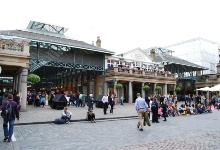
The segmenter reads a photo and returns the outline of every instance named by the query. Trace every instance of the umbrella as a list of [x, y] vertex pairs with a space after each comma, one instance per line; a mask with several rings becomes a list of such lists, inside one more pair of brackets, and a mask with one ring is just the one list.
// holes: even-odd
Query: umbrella
[[211, 88], [210, 87], [210, 91], [220, 91], [220, 84], [215, 86]]
[[207, 87], [203, 87], [205, 88], [196, 89], [196, 90], [203, 91], [211, 91], [211, 88]]

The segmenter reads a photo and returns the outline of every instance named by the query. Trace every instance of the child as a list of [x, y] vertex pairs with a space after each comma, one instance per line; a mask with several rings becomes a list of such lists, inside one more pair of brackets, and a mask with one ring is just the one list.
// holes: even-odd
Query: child
[[158, 118], [161, 118], [162, 113], [162, 109], [159, 105], [158, 112]]

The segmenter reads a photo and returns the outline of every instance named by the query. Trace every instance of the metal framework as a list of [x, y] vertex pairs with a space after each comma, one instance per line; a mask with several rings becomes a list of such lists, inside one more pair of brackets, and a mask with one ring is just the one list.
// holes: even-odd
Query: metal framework
[[49, 32], [61, 34], [63, 34], [69, 29], [67, 28], [58, 26], [45, 23], [33, 21], [30, 21], [29, 25], [28, 25], [27, 29], [39, 30]]

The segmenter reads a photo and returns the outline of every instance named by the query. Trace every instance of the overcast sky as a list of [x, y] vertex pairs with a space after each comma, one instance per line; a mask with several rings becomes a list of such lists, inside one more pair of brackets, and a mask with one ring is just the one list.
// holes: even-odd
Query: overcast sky
[[165, 46], [198, 37], [201, 37], [216, 42], [220, 43], [220, 6], [220, 0], [61, 0], [39, 0], [35, 1], [27, 0], [6, 0], [1, 1], [0, 26], [0, 30], [4, 30], [25, 29], [27, 26], [30, 20], [44, 22], [69, 28], [69, 30], [64, 34], [73, 38], [90, 43], [95, 42], [98, 36], [100, 36], [102, 41], [102, 47], [117, 53], [125, 52], [139, 47], [143, 49], [155, 46]]

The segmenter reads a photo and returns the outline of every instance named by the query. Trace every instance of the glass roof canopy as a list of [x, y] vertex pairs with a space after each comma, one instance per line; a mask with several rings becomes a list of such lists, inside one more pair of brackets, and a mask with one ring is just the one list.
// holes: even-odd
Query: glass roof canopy
[[43, 31], [50, 32], [54, 33], [63, 34], [69, 29], [67, 28], [58, 26], [45, 23], [33, 21], [30, 21], [28, 26], [27, 29], [30, 29]]

